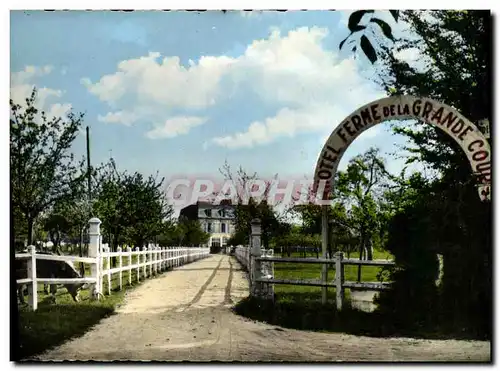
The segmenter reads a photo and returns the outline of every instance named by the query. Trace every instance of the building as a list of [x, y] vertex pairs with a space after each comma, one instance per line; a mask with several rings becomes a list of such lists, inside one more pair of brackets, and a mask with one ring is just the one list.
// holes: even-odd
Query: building
[[179, 217], [185, 217], [189, 220], [194, 220], [199, 221], [203, 230], [211, 235], [207, 246], [213, 247], [212, 251], [218, 251], [222, 247], [226, 246], [231, 235], [235, 230], [234, 222], [235, 218], [235, 209], [233, 205], [223, 201], [218, 205], [214, 205], [209, 202], [198, 201], [197, 203], [181, 209]]

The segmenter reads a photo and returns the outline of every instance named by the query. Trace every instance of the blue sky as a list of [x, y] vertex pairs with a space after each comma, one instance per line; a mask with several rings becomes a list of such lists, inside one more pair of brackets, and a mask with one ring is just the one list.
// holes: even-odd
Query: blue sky
[[[219, 176], [218, 170], [226, 159], [234, 167], [240, 166], [265, 178], [278, 173], [282, 178], [312, 176], [318, 155], [326, 139], [340, 121], [360, 106], [385, 95], [369, 78], [376, 71], [361, 53], [355, 59], [349, 49], [339, 52], [338, 45], [348, 34], [346, 23], [349, 12], [310, 11], [274, 12], [189, 12], [137, 11], [133, 12], [79, 11], [60, 12], [11, 11], [11, 98], [18, 100], [29, 94], [32, 84], [40, 88], [40, 103], [46, 111], [54, 115], [63, 115], [70, 109], [86, 112], [85, 124], [91, 131], [91, 157], [94, 164], [107, 161], [111, 152], [121, 170], [138, 171], [148, 174], [158, 171], [167, 178], [178, 174]], [[397, 151], [396, 144], [404, 144], [403, 138], [393, 136], [386, 122], [363, 133], [347, 151], [340, 165], [342, 170], [349, 159], [373, 146], [380, 147], [384, 153]], [[84, 130], [73, 147], [78, 156], [85, 154]], [[401, 169], [402, 162], [387, 155], [389, 170], [394, 173]]]

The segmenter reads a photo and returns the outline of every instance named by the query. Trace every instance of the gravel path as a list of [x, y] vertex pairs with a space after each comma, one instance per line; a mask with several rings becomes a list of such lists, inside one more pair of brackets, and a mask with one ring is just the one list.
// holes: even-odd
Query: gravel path
[[106, 361], [120, 360], [173, 361], [293, 361], [299, 362], [328, 361], [491, 361], [490, 342], [443, 340], [420, 340], [405, 338], [386, 339], [354, 336], [345, 334], [320, 333], [286, 329], [245, 319], [232, 313], [229, 308], [242, 298], [248, 296], [248, 284], [238, 262], [232, 257], [220, 255], [212, 255], [208, 258], [178, 268], [147, 281], [127, 295], [124, 303], [117, 313], [103, 320], [83, 336], [70, 341], [37, 357], [36, 360], [83, 360]]

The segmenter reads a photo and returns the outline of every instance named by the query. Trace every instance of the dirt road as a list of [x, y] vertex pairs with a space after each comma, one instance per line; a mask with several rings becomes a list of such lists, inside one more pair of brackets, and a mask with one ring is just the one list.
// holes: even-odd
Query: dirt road
[[297, 361], [301, 362], [330, 361], [490, 361], [490, 342], [417, 340], [405, 338], [382, 339], [339, 334], [310, 332], [286, 329], [262, 323], [254, 322], [233, 314], [229, 309], [235, 302], [248, 295], [248, 283], [237, 261], [229, 256], [213, 255], [206, 259], [183, 266], [148, 281], [127, 295], [125, 302], [116, 314], [103, 320], [83, 336], [68, 342], [35, 358], [39, 360], [84, 360], [107, 361], [117, 360], [200, 361]]

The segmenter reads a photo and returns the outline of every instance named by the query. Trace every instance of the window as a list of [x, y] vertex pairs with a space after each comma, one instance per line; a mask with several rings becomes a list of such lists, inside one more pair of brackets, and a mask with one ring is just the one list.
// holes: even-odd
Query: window
[[224, 209], [220, 209], [218, 212], [220, 217], [226, 217], [226, 210]]
[[226, 225], [225, 223], [221, 223], [221, 233], [226, 233]]
[[211, 233], [212, 231], [212, 222], [211, 224], [210, 222], [206, 224], [206, 232]]
[[205, 209], [204, 212], [207, 217], [211, 217], [212, 215], [212, 210], [210, 209]]

